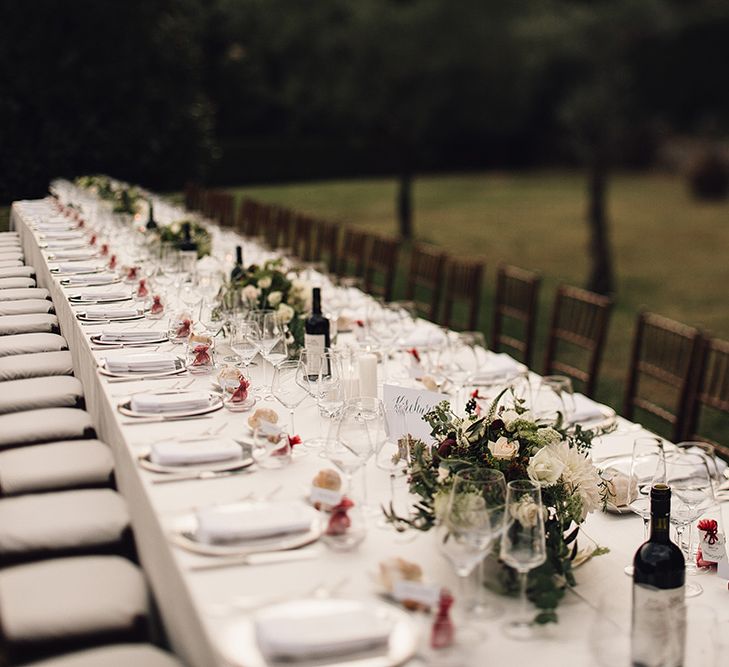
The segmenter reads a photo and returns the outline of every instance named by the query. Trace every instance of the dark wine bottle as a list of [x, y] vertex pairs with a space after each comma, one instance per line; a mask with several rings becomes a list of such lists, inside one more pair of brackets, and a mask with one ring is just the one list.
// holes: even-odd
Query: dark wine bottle
[[151, 196], [148, 201], [149, 210], [148, 217], [146, 224], [146, 230], [155, 230], [159, 227], [154, 219], [153, 204]]
[[330, 324], [329, 319], [322, 315], [321, 306], [321, 295], [320, 288], [313, 288], [312, 312], [305, 322], [305, 349], [313, 351], [323, 351], [330, 346]]
[[236, 248], [236, 262], [231, 272], [231, 282], [237, 282], [243, 278], [245, 273], [243, 265], [243, 251], [242, 246], [238, 245]]
[[649, 540], [639, 547], [634, 558], [631, 652], [633, 667], [682, 667], [684, 659], [686, 624], [685, 593], [685, 559], [679, 547], [670, 540], [669, 532], [670, 522], [671, 490], [666, 484], [655, 484], [651, 490], [651, 519]]
[[192, 240], [191, 231], [191, 222], [184, 222], [182, 225], [183, 237], [183, 241], [179, 245], [179, 249], [182, 251], [197, 251], [197, 243]]

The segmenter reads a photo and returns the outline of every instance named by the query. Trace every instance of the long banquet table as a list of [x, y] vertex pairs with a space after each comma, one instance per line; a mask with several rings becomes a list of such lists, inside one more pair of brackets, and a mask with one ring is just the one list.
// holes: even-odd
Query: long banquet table
[[[363, 599], [380, 599], [373, 577], [379, 561], [395, 555], [420, 563], [427, 578], [457, 590], [453, 569], [439, 553], [432, 533], [411, 533], [404, 537], [391, 529], [382, 529], [371, 520], [365, 541], [354, 552], [338, 553], [319, 545], [320, 555], [314, 560], [194, 571], [189, 567], [211, 560], [176, 548], [168, 539], [168, 529], [180, 514], [205, 505], [236, 501], [251, 493], [261, 496], [280, 486], [276, 499], [301, 499], [318, 469], [331, 466], [314, 452], [298, 458], [283, 470], [262, 470], [223, 478], [154, 485], [151, 480], [158, 475], [140, 468], [136, 461], [152, 440], [177, 434], [199, 432], [209, 426], [223, 428], [222, 434], [233, 437], [242, 432], [248, 413], [234, 414], [222, 409], [205, 421], [123, 425], [129, 421], [116, 410], [124, 394], [150, 388], [159, 390], [173, 383], [167, 380], [113, 384], [97, 372], [98, 360], [105, 352], [92, 349], [88, 335], [101, 327], [82, 325], [75, 317], [76, 308], [68, 301], [68, 292], [49, 269], [49, 264], [28, 221], [48, 210], [48, 204], [38, 201], [13, 203], [11, 221], [20, 234], [27, 262], [36, 267], [38, 284], [50, 290], [62, 329], [73, 355], [75, 372], [84, 384], [88, 409], [93, 416], [99, 434], [113, 449], [118, 487], [128, 501], [141, 562], [150, 582], [173, 649], [192, 667], [211, 667], [228, 664], [219, 652], [223, 634], [237, 613], [232, 606], [237, 599], [278, 594], [305, 596], [318, 583], [339, 582], [338, 595]], [[589, 517], [582, 532], [611, 551], [584, 564], [576, 572], [578, 587], [568, 591], [559, 608], [559, 623], [548, 626], [536, 641], [519, 642], [503, 637], [499, 624], [518, 609], [516, 600], [495, 598], [504, 611], [497, 618], [483, 623], [483, 640], [472, 643], [459, 665], [505, 665], [518, 661], [546, 666], [610, 664], [611, 650], [624, 639], [629, 630], [631, 579], [622, 572], [642, 539], [642, 521], [633, 515], [617, 516], [597, 512]], [[729, 616], [727, 582], [714, 574], [699, 577], [705, 592], [687, 604], [711, 606], [726, 629]], [[593, 450], [595, 458], [629, 452], [635, 436], [647, 433], [622, 421], [618, 432], [601, 438]], [[389, 497], [388, 476], [370, 461], [366, 472], [370, 498], [379, 500]], [[317, 420], [314, 403], [306, 400], [295, 414], [301, 437], [315, 436]], [[210, 377], [196, 375], [192, 389], [209, 389]], [[422, 632], [428, 633], [428, 621], [421, 614], [414, 617]], [[163, 329], [166, 321], [148, 321], [144, 326]], [[696, 639], [690, 634], [689, 652], [697, 650]], [[729, 521], [727, 504], [723, 504], [724, 527]], [[407, 664], [413, 667], [424, 664], [418, 656]], [[266, 404], [284, 414], [280, 404]]]

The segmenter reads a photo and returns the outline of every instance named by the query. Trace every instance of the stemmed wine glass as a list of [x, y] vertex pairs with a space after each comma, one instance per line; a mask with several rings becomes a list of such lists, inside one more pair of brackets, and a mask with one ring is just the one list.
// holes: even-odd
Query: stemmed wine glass
[[[263, 358], [274, 366], [276, 361], [282, 361], [285, 357], [285, 351], [281, 351], [281, 342], [284, 341], [284, 334], [282, 326], [276, 316], [275, 312], [271, 310], [261, 310], [257, 311], [253, 311], [252, 315], [258, 324], [260, 332], [260, 337], [258, 341], [259, 350]], [[263, 384], [267, 391], [270, 389], [266, 380], [266, 371], [264, 366], [263, 380]], [[270, 357], [275, 354], [275, 358]]]
[[504, 516], [503, 533], [501, 538], [500, 559], [519, 573], [521, 609], [519, 617], [505, 624], [505, 633], [515, 639], [529, 639], [533, 637], [533, 622], [529, 614], [527, 594], [527, 580], [529, 571], [543, 564], [546, 560], [546, 541], [542, 500], [540, 486], [529, 480], [515, 480], [508, 483]]
[[230, 346], [246, 369], [250, 366], [253, 360], [258, 353], [258, 341], [260, 337], [258, 326], [255, 322], [243, 319], [239, 319], [233, 323], [230, 338]]
[[438, 543], [440, 550], [452, 564], [459, 579], [459, 595], [464, 609], [468, 609], [469, 615], [489, 616], [492, 610], [480, 600], [482, 581], [477, 582], [476, 595], [472, 602], [467, 602], [472, 590], [470, 578], [474, 571], [481, 573], [481, 564], [490, 551], [502, 528], [506, 493], [506, 481], [502, 472], [494, 469], [468, 468], [455, 474], [446, 513], [437, 527]]
[[291, 434], [295, 435], [294, 413], [296, 408], [307, 398], [308, 394], [307, 389], [298, 382], [300, 361], [296, 360], [289, 361], [284, 361], [275, 367], [271, 390], [273, 395], [285, 408], [289, 409], [290, 415]]
[[575, 412], [572, 383], [569, 377], [556, 375], [542, 377], [534, 398], [536, 415], [541, 420], [556, 423], [561, 416], [564, 425], [569, 425]]
[[325, 454], [336, 467], [343, 472], [346, 478], [348, 494], [352, 495], [352, 478], [354, 473], [365, 465], [367, 461], [375, 451], [383, 429], [382, 420], [378, 418], [378, 414], [356, 399], [345, 403], [333, 428], [333, 435], [327, 439], [325, 447]]
[[[666, 483], [666, 463], [664, 443], [661, 438], [653, 436], [635, 438], [631, 458], [630, 474], [628, 479], [627, 502], [630, 510], [642, 518], [644, 531], [644, 541], [648, 540], [648, 528], [650, 516], [650, 490], [655, 483]], [[632, 564], [624, 568], [625, 574], [632, 577], [634, 572]]]
[[322, 414], [330, 418], [341, 408], [344, 402], [344, 391], [341, 365], [339, 356], [328, 348], [322, 349], [305, 349], [301, 352], [299, 368], [299, 381], [316, 401], [319, 412], [318, 427], [318, 437], [307, 439], [304, 444], [309, 447], [323, 447], [326, 443], [326, 439], [322, 434], [322, 427], [321, 420]]
[[[686, 555], [686, 575], [694, 575], [698, 573], [698, 569], [692, 557], [692, 537], [691, 524], [715, 503], [710, 473], [706, 458], [703, 454], [694, 454], [682, 451], [667, 453], [666, 460], [666, 482], [671, 488], [671, 523], [676, 527], [677, 541]], [[694, 597], [703, 593], [703, 588], [697, 583], [687, 581], [685, 588], [686, 597]], [[684, 530], [689, 527], [687, 548], [683, 550], [682, 539]]]

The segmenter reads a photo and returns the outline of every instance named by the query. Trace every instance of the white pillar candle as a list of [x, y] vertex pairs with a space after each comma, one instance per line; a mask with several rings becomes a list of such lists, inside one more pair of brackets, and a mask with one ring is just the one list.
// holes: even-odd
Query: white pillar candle
[[359, 372], [359, 392], [362, 397], [377, 397], [377, 355], [368, 353], [360, 356], [358, 360]]

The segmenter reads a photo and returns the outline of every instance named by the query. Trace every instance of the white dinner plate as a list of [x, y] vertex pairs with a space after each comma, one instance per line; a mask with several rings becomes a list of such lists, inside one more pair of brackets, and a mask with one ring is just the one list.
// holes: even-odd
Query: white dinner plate
[[47, 257], [49, 261], [63, 263], [83, 262], [88, 261], [92, 259], [97, 259], [100, 257], [98, 253], [84, 253], [83, 255], [68, 257], [54, 255], [53, 253], [49, 253]]
[[198, 473], [207, 472], [222, 472], [242, 469], [251, 466], [254, 462], [252, 457], [243, 455], [241, 459], [236, 459], [207, 463], [171, 465], [163, 465], [155, 463], [151, 461], [148, 454], [141, 456], [138, 459], [140, 467], [149, 471], [157, 473], [172, 474]]
[[343, 613], [355, 607], [367, 606], [378, 616], [386, 620], [391, 630], [387, 644], [370, 650], [315, 659], [279, 660], [267, 659], [259, 648], [255, 633], [255, 619], [251, 616], [241, 616], [229, 622], [221, 631], [219, 638], [220, 649], [225, 659], [236, 667], [271, 667], [282, 665], [302, 667], [395, 667], [405, 664], [416, 653], [418, 641], [418, 631], [408, 613], [389, 604], [373, 601], [360, 601], [332, 598], [303, 598], [265, 607], [256, 613], [256, 617], [305, 617]]
[[[595, 430], [608, 428], [614, 424], [617, 417], [615, 410], [614, 410], [608, 406], [600, 405], [600, 409], [601, 415], [585, 421], [579, 422], [580, 426], [582, 426], [583, 430]], [[576, 425], [576, 423], [570, 423], [571, 428]]]
[[90, 335], [91, 342], [100, 346], [109, 346], [116, 347], [120, 346], [127, 347], [142, 347], [161, 344], [168, 341], [168, 338], [166, 334], [160, 334], [157, 338], [151, 339], [146, 339], [142, 341], [106, 341], [102, 340], [102, 334], [99, 333]]
[[86, 317], [85, 312], [82, 311], [76, 314], [76, 317], [79, 321], [90, 324], [106, 324], [110, 322], [123, 322], [139, 320], [145, 318], [144, 314], [140, 312], [139, 315], [127, 317], [107, 317], [102, 319], [100, 318], [90, 318]]
[[223, 402], [220, 396], [210, 392], [208, 396], [209, 405], [193, 410], [156, 412], [148, 411], [140, 412], [136, 411], [131, 408], [131, 401], [126, 401], [122, 403], [118, 404], [117, 408], [120, 413], [128, 417], [143, 418], [162, 416], [166, 418], [174, 418], [188, 417], [207, 414], [218, 410], [222, 408]]
[[198, 541], [196, 536], [197, 520], [194, 512], [178, 516], [170, 533], [171, 541], [177, 546], [187, 551], [200, 555], [226, 557], [273, 551], [282, 551], [300, 548], [318, 540], [322, 533], [323, 528], [321, 518], [317, 515], [313, 517], [309, 529], [301, 532], [228, 542], [211, 544]]
[[50, 269], [51, 273], [59, 275], [88, 275], [102, 272], [104, 269], [103, 265], [102, 267], [97, 267], [92, 269], [88, 268], [72, 272], [69, 271], [63, 272], [58, 268]]
[[99, 373], [108, 377], [127, 378], [132, 377], [140, 379], [147, 377], [155, 377], [176, 375], [187, 371], [184, 361], [181, 357], [176, 357], [176, 369], [166, 371], [122, 372], [113, 372], [108, 370], [105, 365], [105, 361], [102, 360], [97, 370]]
[[79, 295], [73, 295], [68, 298], [70, 303], [75, 304], [93, 305], [100, 304], [116, 303], [121, 302], [130, 301], [134, 298], [130, 297], [132, 296], [111, 298], [84, 298]]

